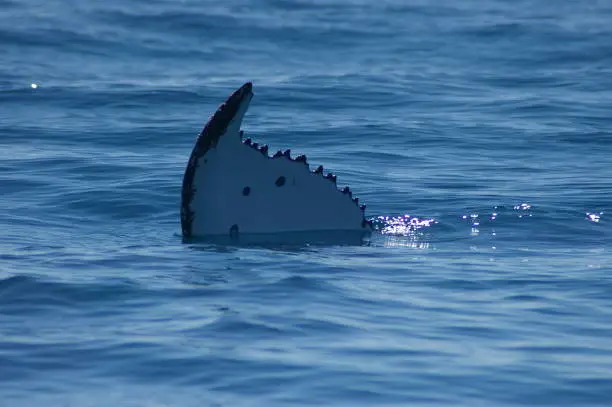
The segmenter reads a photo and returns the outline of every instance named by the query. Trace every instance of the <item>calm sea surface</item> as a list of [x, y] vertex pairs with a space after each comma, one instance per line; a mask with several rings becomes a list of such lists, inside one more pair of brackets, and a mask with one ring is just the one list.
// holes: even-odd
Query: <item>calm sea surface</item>
[[[0, 405], [4, 407], [73, 406], [230, 406], [612, 406], [612, 5], [611, 1], [403, 0], [229, 0], [222, 2], [186, 0], [0, 0]], [[349, 185], [379, 228], [368, 245], [226, 246], [182, 242], [178, 209], [183, 172], [196, 135], [219, 104], [245, 81], [253, 81], [255, 96], [243, 127], [247, 135], [275, 150], [289, 148], [338, 174], [338, 186]]]

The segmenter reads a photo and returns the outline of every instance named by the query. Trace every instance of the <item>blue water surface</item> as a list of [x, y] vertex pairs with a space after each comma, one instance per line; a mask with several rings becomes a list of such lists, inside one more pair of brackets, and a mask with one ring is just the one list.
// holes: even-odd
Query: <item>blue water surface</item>
[[[0, 405], [5, 406], [612, 406], [612, 42], [611, 1], [451, 0], [229, 0], [222, 2], [186, 0], [0, 0]], [[182, 242], [178, 209], [183, 172], [196, 136], [219, 104], [245, 81], [253, 81], [255, 96], [244, 124], [245, 133], [272, 150], [290, 148], [337, 174], [339, 186], [350, 185], [379, 229], [367, 245], [234, 246]]]

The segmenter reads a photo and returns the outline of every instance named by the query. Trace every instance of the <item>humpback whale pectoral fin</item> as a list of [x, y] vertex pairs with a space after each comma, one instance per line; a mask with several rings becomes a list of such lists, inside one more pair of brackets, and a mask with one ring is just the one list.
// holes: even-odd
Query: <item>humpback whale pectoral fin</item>
[[294, 160], [290, 150], [278, 151], [272, 158], [268, 154], [269, 146], [244, 138], [240, 128], [253, 96], [252, 84], [247, 82], [230, 95], [210, 118], [197, 140], [185, 169], [181, 199], [181, 224], [184, 237], [203, 236], [229, 236], [232, 240], [251, 235], [290, 232], [337, 231], [363, 234], [372, 230], [371, 222], [365, 218], [365, 206], [361, 205], [349, 187], [338, 189], [336, 175], [329, 173], [325, 174], [322, 166], [311, 172], [306, 155], [298, 155]]

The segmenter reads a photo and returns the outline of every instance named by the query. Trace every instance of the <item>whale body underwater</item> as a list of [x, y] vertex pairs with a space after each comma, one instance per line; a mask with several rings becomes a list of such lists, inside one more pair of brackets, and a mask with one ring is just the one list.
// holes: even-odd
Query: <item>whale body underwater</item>
[[260, 145], [249, 138], [245, 139], [241, 127], [245, 114], [254, 95], [252, 82], [247, 82], [232, 93], [210, 118], [197, 138], [187, 163], [183, 178], [180, 209], [181, 230], [184, 238], [228, 237], [234, 239], [249, 235], [265, 235], [283, 233], [324, 233], [346, 232], [368, 237], [372, 230], [372, 222], [365, 217], [365, 207], [348, 187], [338, 188], [336, 175], [325, 172], [321, 165], [312, 170], [304, 154], [292, 158], [290, 149], [269, 154], [267, 145]]

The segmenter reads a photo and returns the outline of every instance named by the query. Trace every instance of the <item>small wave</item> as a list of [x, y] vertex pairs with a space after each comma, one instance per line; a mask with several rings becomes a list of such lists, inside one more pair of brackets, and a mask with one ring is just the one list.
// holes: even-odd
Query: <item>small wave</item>
[[12, 0], [0, 0], [0, 6], [5, 10], [11, 7], [15, 7], [19, 5], [16, 1]]
[[193, 335], [197, 336], [213, 334], [218, 335], [241, 336], [247, 334], [251, 337], [269, 337], [270, 335], [277, 336], [288, 332], [289, 330], [286, 325], [282, 328], [269, 323], [265, 323], [261, 321], [256, 321], [250, 320], [242, 316], [238, 313], [230, 310], [222, 311], [220, 316], [211, 322], [200, 327], [186, 329], [181, 331], [188, 335]]
[[65, 283], [54, 281], [47, 281], [35, 276], [23, 275], [14, 275], [0, 280], [0, 314], [28, 314], [39, 311], [44, 311], [58, 307], [78, 310], [79, 308], [88, 304], [95, 305], [106, 303], [120, 303], [138, 299], [137, 291], [132, 284], [116, 284], [87, 284]]
[[118, 45], [111, 41], [105, 40], [93, 35], [58, 27], [52, 28], [35, 28], [31, 27], [26, 31], [19, 30], [13, 28], [0, 30], [0, 40], [15, 44], [22, 46], [48, 48], [62, 48], [64, 51], [68, 49], [87, 55], [106, 55], [106, 51], [101, 50], [111, 50]]

